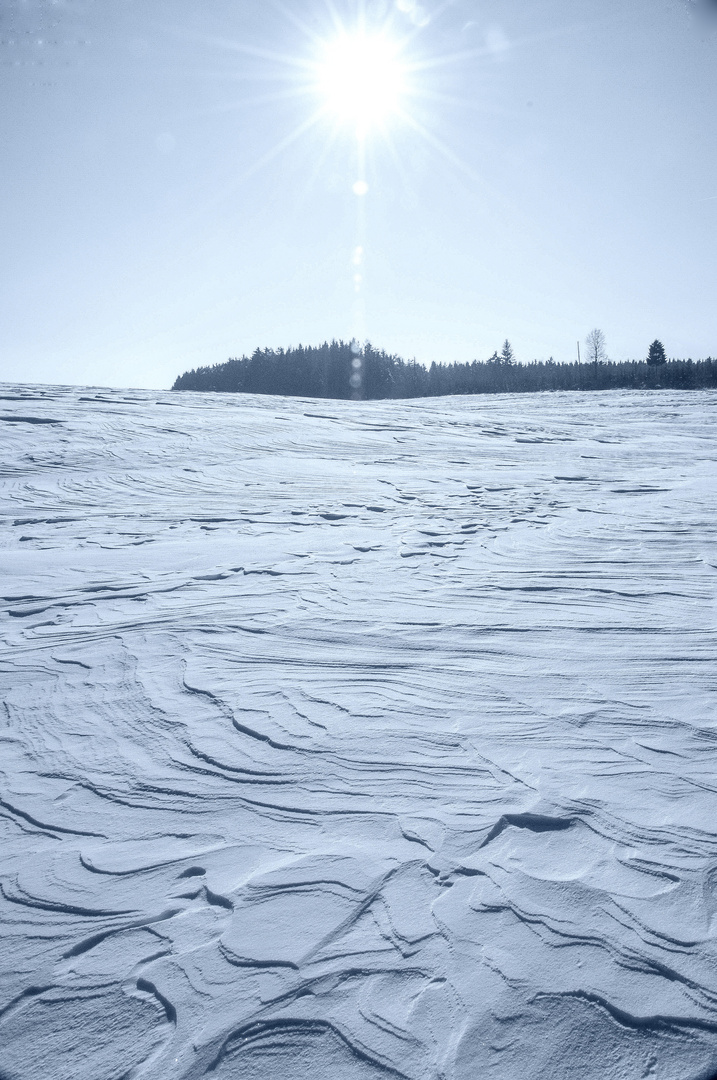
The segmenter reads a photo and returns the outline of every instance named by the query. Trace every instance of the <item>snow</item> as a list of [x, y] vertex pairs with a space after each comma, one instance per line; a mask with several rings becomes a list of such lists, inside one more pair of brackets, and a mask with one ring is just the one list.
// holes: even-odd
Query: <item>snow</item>
[[714, 393], [628, 392], [481, 397], [369, 403], [6, 385], [0, 389], [2, 456], [2, 802], [0, 1074], [4, 1080], [105, 1080], [215, 1077], [219, 1080], [372, 1080], [400, 1076], [418, 1080], [707, 1079], [717, 1072], [717, 716], [717, 484]]

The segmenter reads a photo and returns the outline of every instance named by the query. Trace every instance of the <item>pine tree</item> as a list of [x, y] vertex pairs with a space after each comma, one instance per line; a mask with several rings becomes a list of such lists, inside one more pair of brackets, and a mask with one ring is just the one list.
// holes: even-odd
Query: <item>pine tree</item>
[[647, 361], [648, 365], [654, 366], [663, 365], [666, 361], [666, 356], [663, 344], [656, 338], [650, 346]]
[[504, 342], [501, 352], [501, 362], [506, 365], [512, 365], [514, 362], [514, 354], [508, 338]]

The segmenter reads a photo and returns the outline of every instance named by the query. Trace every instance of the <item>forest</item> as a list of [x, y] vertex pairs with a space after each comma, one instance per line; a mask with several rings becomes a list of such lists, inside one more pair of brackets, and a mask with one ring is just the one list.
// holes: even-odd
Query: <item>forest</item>
[[488, 360], [424, 366], [415, 360], [405, 360], [369, 344], [333, 340], [320, 345], [273, 349], [257, 349], [250, 357], [232, 358], [216, 365], [199, 367], [177, 377], [172, 390], [248, 393], [336, 399], [395, 399], [466, 394], [604, 390], [621, 388], [642, 389], [692, 389], [717, 388], [717, 360], [711, 359], [666, 359], [661, 343], [653, 341], [646, 360], [615, 361], [598, 358], [590, 362], [557, 363], [554, 359], [517, 363], [508, 340]]

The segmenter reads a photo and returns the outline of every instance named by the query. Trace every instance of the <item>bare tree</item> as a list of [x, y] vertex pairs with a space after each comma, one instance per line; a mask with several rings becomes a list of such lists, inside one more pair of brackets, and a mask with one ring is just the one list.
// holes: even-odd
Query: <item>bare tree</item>
[[605, 335], [599, 328], [595, 328], [586, 336], [586, 360], [596, 366], [600, 363], [604, 362], [608, 359], [605, 347]]

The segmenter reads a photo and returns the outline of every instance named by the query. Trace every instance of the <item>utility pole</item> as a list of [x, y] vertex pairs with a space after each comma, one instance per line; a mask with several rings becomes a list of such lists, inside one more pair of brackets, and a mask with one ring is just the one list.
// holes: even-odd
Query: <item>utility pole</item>
[[577, 344], [577, 360], [579, 366], [581, 362], [580, 351], [580, 343], [578, 339]]

